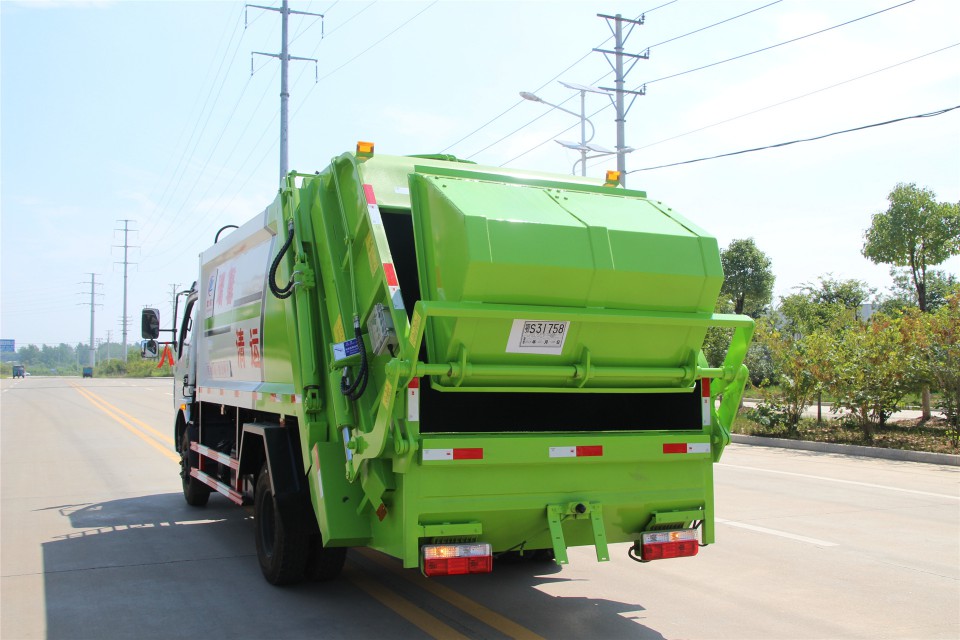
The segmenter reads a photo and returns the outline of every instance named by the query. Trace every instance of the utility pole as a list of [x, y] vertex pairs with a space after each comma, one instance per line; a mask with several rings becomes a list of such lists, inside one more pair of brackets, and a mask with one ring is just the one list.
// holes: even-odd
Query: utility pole
[[[617, 143], [617, 169], [620, 174], [620, 186], [625, 186], [626, 171], [625, 156], [632, 150], [627, 147], [625, 141], [625, 119], [637, 96], [645, 95], [646, 88], [645, 84], [640, 91], [633, 91], [624, 89], [625, 77], [640, 59], [649, 59], [650, 52], [649, 48], [641, 54], [624, 53], [624, 43], [631, 34], [635, 26], [644, 24], [644, 15], [637, 20], [624, 19], [621, 14], [613, 16], [598, 13], [597, 16], [605, 19], [615, 38], [615, 47], [613, 51], [601, 49], [594, 49], [595, 52], [603, 53], [605, 58], [615, 72], [615, 88], [600, 87], [615, 94], [610, 98], [616, 109]], [[632, 94], [629, 106], [624, 106], [624, 94]], [[633, 59], [628, 68], [624, 70], [624, 57], [628, 57]], [[625, 36], [623, 32], [624, 21], [630, 25]], [[613, 62], [609, 56], [614, 56]]]
[[[129, 322], [127, 312], [128, 278], [128, 268], [129, 264], [128, 257], [128, 252], [131, 247], [128, 240], [129, 232], [135, 230], [129, 229], [129, 223], [134, 221], [129, 219], [117, 220], [125, 225], [122, 229], [115, 229], [115, 231], [123, 231], [124, 235], [124, 241], [123, 245], [124, 257], [123, 262], [118, 264], [123, 264], [123, 303], [122, 326], [122, 352], [123, 360], [127, 361], [127, 335]], [[119, 247], [122, 245], [113, 245]]]
[[89, 293], [90, 299], [88, 303], [79, 303], [83, 305], [89, 304], [90, 308], [90, 338], [88, 346], [88, 356], [87, 361], [89, 366], [93, 367], [96, 363], [95, 360], [96, 352], [94, 344], [95, 318], [95, 307], [100, 305], [95, 304], [95, 296], [104, 294], [96, 294], [96, 287], [102, 283], [97, 283], [95, 279], [97, 274], [93, 273], [89, 273], [90, 277], [89, 287], [90, 287]]
[[261, 55], [280, 59], [281, 65], [281, 88], [280, 95], [281, 103], [280, 126], [280, 177], [281, 185], [288, 172], [288, 105], [289, 99], [288, 76], [288, 64], [290, 60], [313, 61], [315, 65], [315, 79], [318, 73], [317, 69], [318, 59], [290, 56], [288, 46], [288, 19], [290, 14], [306, 15], [318, 17], [322, 20], [324, 16], [320, 14], [293, 10], [289, 9], [288, 0], [283, 0], [280, 8], [259, 5], [247, 4], [247, 8], [251, 7], [264, 10], [281, 12], [281, 23], [282, 41], [280, 53], [251, 52], [251, 75], [253, 75], [253, 55]]
[[107, 336], [107, 344], [106, 342], [107, 350], [106, 359], [109, 360], [111, 359], [110, 343], [111, 341], [111, 330], [108, 329], [106, 332]]

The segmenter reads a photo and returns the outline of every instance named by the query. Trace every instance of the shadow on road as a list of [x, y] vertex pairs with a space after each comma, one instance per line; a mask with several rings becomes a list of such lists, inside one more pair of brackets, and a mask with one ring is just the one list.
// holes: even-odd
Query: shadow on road
[[[272, 587], [261, 576], [255, 553], [253, 527], [249, 513], [214, 495], [206, 508], [191, 508], [178, 492], [97, 503], [51, 507], [70, 519], [71, 533], [43, 545], [47, 637], [52, 640], [86, 638], [168, 638], [181, 635], [210, 634], [234, 638], [426, 638], [425, 633], [375, 600], [348, 576], [356, 570], [469, 636], [502, 637], [498, 632], [484, 627], [425, 587], [417, 570], [399, 570], [399, 562], [389, 559], [371, 563], [369, 552], [350, 551], [347, 574], [334, 581], [284, 588]], [[433, 581], [463, 595], [547, 638], [663, 638], [660, 634], [625, 617], [642, 610], [641, 605], [588, 597], [554, 597], [536, 588], [550, 582], [575, 584], [554, 564], [520, 562], [498, 564], [493, 574]]]

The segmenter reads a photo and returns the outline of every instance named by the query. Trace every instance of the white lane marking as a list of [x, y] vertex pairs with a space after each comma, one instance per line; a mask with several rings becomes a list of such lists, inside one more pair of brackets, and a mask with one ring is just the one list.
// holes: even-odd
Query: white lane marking
[[831, 547], [838, 546], [838, 544], [831, 542], [767, 528], [738, 522], [715, 518], [715, 523], [725, 524], [729, 526], [740, 528], [752, 531], [776, 536], [807, 543], [823, 547]]
[[776, 474], [820, 480], [853, 485], [928, 496], [956, 500], [960, 500], [960, 496], [956, 495], [949, 495], [902, 488], [863, 482], [839, 479], [800, 473], [782, 471], [728, 464], [718, 463], [717, 466]]

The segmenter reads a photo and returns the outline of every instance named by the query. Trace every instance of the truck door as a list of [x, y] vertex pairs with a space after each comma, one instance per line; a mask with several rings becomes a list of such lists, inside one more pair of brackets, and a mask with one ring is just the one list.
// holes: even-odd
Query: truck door
[[177, 351], [177, 361], [174, 372], [175, 382], [175, 399], [177, 407], [185, 403], [188, 407], [194, 402], [196, 378], [195, 365], [196, 360], [195, 353], [196, 348], [193, 333], [197, 295], [194, 291], [188, 298], [178, 336]]

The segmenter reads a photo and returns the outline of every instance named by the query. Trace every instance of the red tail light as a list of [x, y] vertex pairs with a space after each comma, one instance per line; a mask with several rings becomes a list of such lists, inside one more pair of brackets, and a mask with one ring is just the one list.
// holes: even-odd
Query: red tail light
[[421, 569], [425, 576], [454, 575], [460, 575], [476, 573], [488, 573], [492, 571], [493, 558], [491, 545], [486, 543], [468, 543], [470, 544], [428, 545], [421, 548]]
[[685, 530], [647, 532], [642, 535], [641, 555], [644, 561], [682, 557], [689, 557], [697, 555], [699, 546], [695, 529], [683, 529]]

